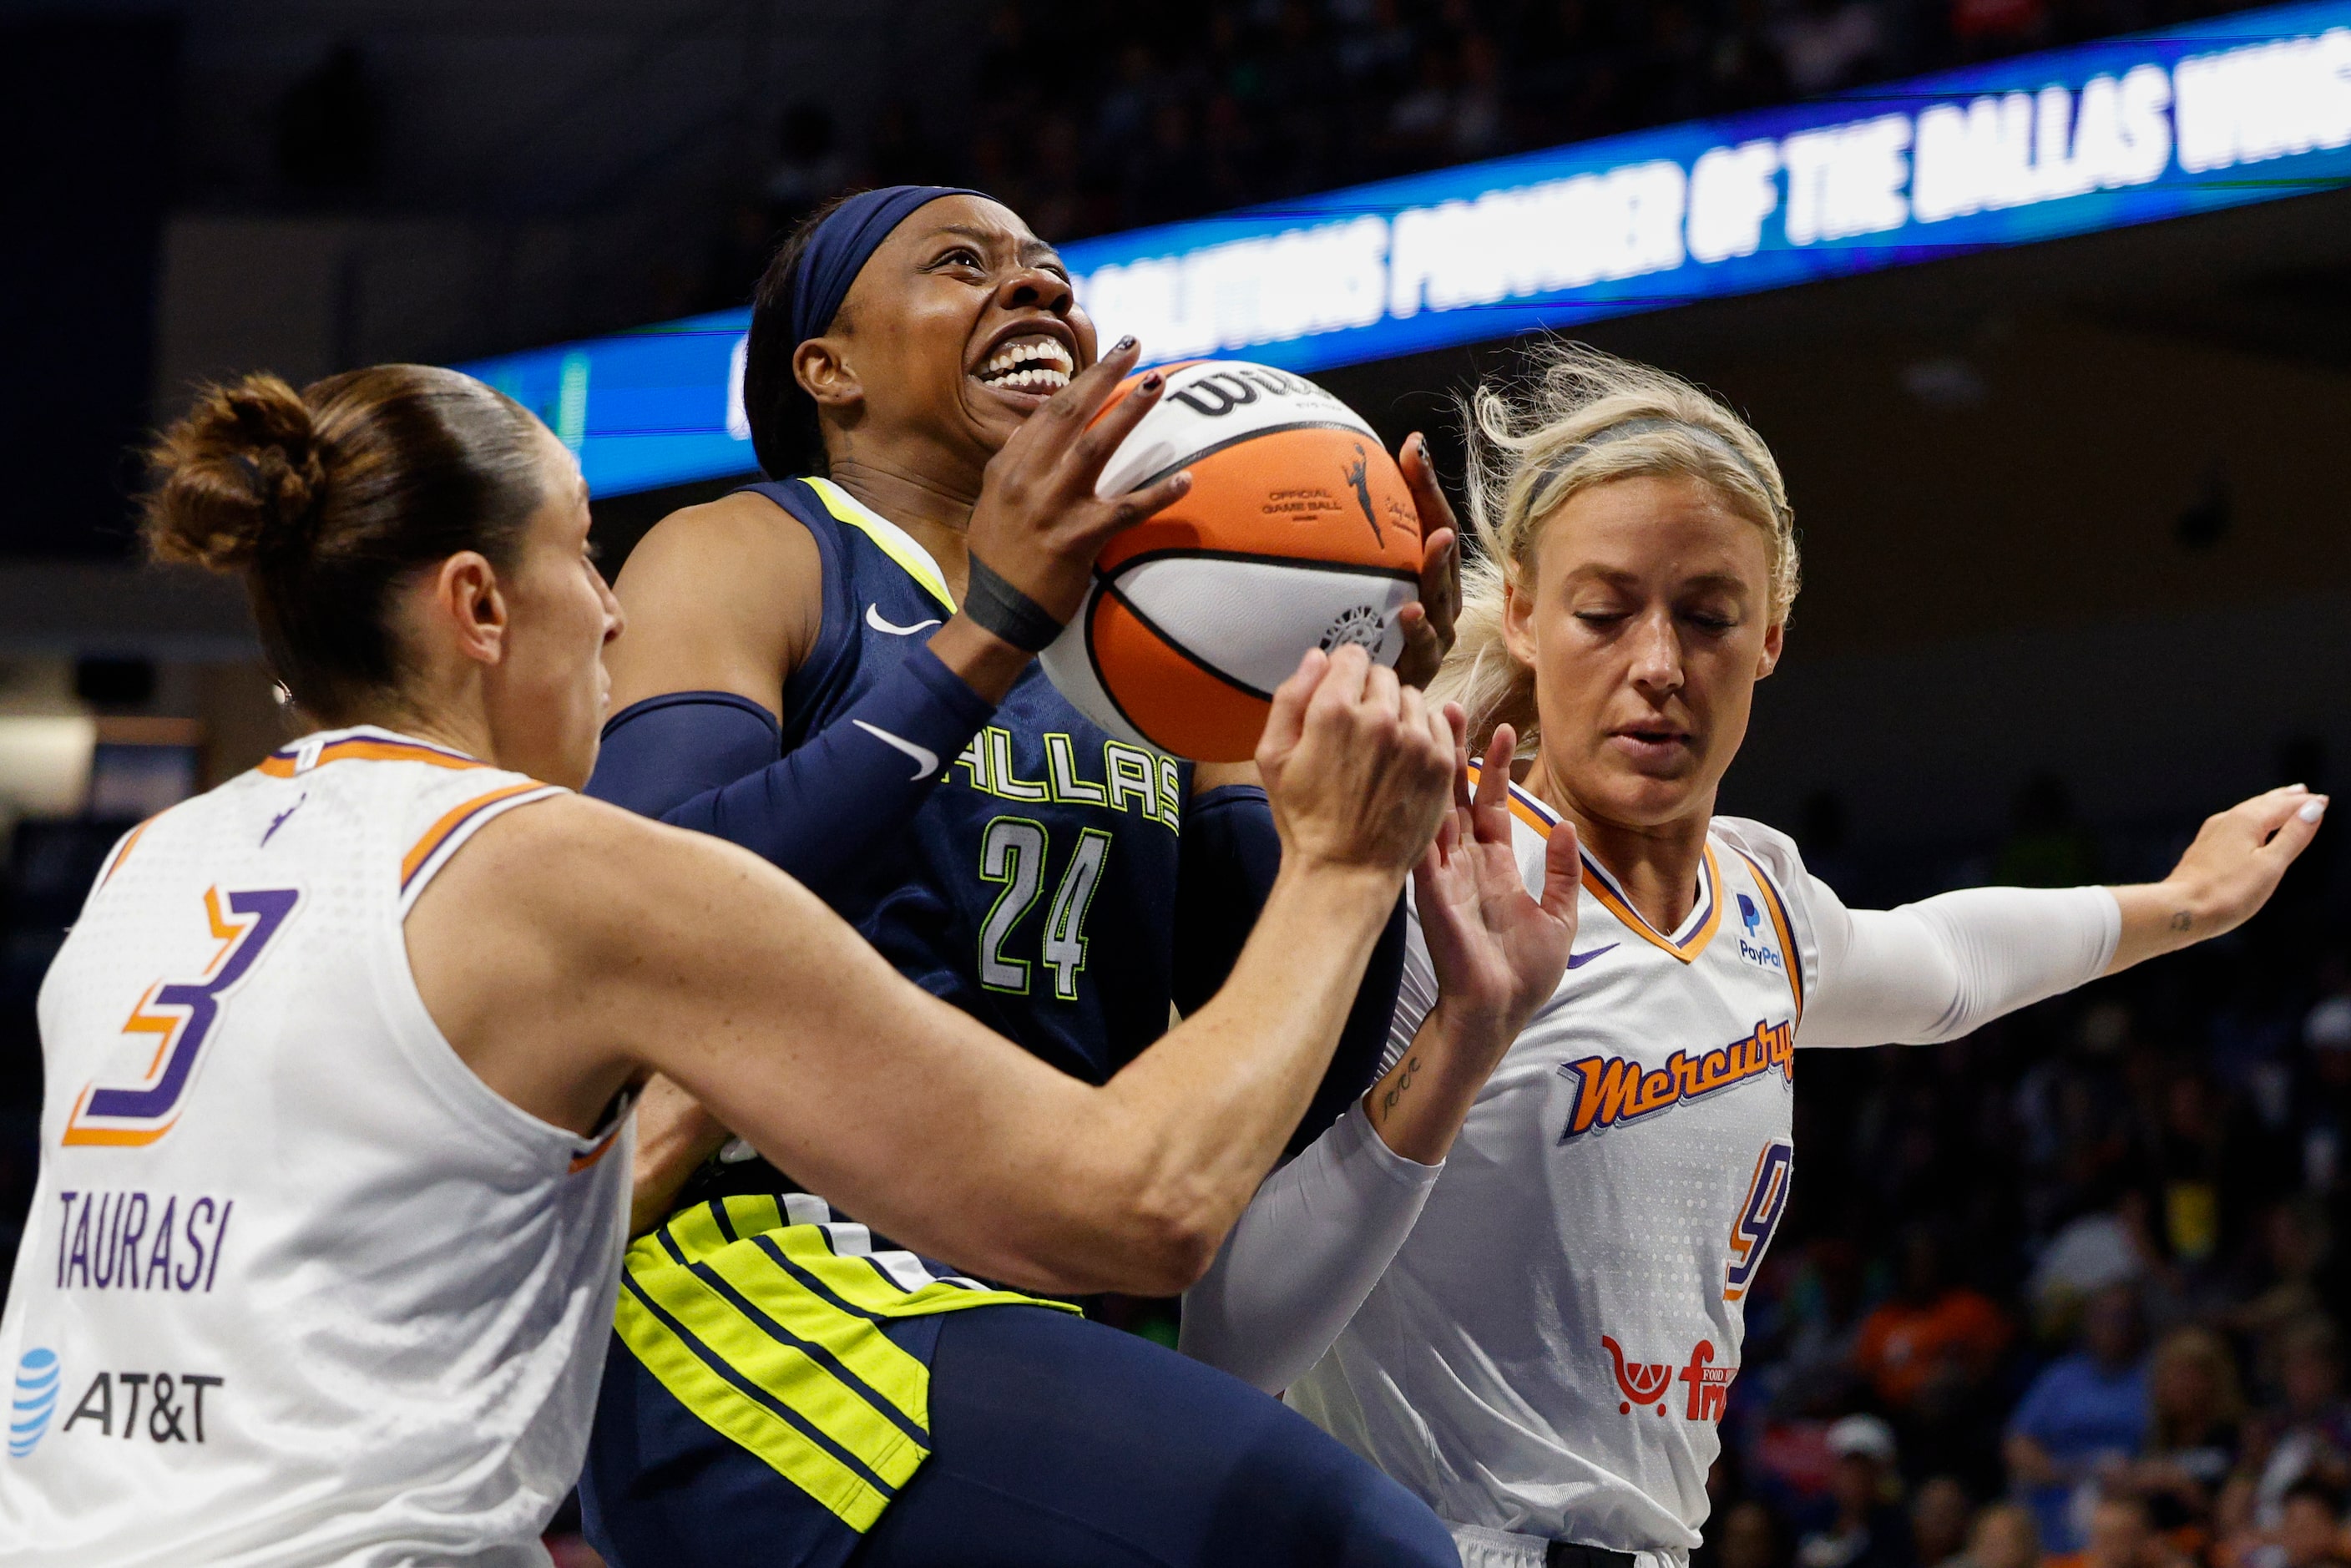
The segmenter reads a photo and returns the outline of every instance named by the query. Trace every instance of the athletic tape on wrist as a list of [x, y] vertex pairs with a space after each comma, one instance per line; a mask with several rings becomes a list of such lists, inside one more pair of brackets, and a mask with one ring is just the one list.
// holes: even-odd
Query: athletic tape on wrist
[[1060, 635], [1063, 623], [975, 555], [968, 558], [969, 576], [962, 612], [979, 626], [1025, 652], [1040, 653]]

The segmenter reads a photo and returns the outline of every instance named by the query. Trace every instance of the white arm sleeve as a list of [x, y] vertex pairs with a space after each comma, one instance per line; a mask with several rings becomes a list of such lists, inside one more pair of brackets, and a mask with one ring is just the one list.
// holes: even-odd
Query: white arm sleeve
[[[1386, 1147], [1358, 1101], [1302, 1154], [1270, 1176], [1225, 1241], [1208, 1272], [1184, 1297], [1178, 1348], [1269, 1393], [1279, 1393], [1311, 1367], [1335, 1341], [1407, 1238], [1443, 1166], [1413, 1162]], [[1411, 926], [1397, 1006], [1382, 1065], [1383, 1076], [1400, 1058], [1435, 1002], [1436, 982], [1416, 921]]]
[[2080, 986], [2104, 973], [2120, 936], [2121, 913], [2114, 895], [2101, 887], [2047, 890], [1998, 887], [1955, 891], [1889, 911], [1849, 911], [1829, 887], [1804, 870], [1792, 840], [1759, 824], [1719, 819], [1736, 841], [1765, 866], [1789, 895], [1812, 982], [1796, 1042], [1802, 1046], [1869, 1046], [1888, 1043], [1928, 1043], [1962, 1037], [1996, 1017]]
[[1996, 1017], [2081, 986], [2105, 972], [2119, 936], [2120, 908], [2111, 894], [2099, 887], [2051, 890], [1993, 887], [1956, 891], [1889, 911], [1844, 911], [1847, 930], [1841, 955], [1824, 933], [1823, 978], [1800, 1028], [1799, 1044], [1809, 1046], [1863, 1046], [1887, 1043], [1928, 1043], [1963, 1037]]

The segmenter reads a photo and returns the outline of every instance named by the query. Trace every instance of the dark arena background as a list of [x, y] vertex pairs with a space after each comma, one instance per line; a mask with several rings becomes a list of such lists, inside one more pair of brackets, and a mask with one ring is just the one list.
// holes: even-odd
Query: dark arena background
[[[223, 0], [179, 5], [0, 4], [0, 117], [13, 152], [0, 272], [0, 1253], [12, 1253], [39, 1155], [38, 985], [106, 850], [130, 824], [250, 766], [286, 735], [236, 591], [134, 559], [135, 445], [209, 377], [267, 368], [296, 382], [386, 359], [463, 364], [526, 399], [583, 455], [609, 572], [668, 509], [727, 489], [755, 465], [728, 422], [728, 367], [750, 287], [785, 226], [836, 191], [908, 180], [986, 187], [1066, 251], [1106, 335], [1135, 329], [1147, 355], [1228, 353], [1313, 374], [1394, 439], [1426, 426], [1449, 481], [1461, 466], [1451, 395], [1531, 329], [1555, 329], [1699, 380], [1750, 416], [1790, 476], [1806, 582], [1722, 808], [1785, 826], [1850, 904], [1876, 906], [1983, 882], [2057, 885], [2160, 877], [2206, 814], [2276, 783], [2351, 784], [2351, 4], [2239, 9], [2183, 0], [1201, 0], [1195, 5], [738, 0]], [[1931, 1049], [1806, 1053], [1796, 1101], [1802, 1174], [1747, 1316], [1702, 1557], [1725, 1568], [2311, 1567], [2351, 1558], [2351, 867], [2331, 822], [2269, 908], [2243, 930]], [[1129, 1327], [1172, 1340], [1174, 1302], [1116, 1301]]]

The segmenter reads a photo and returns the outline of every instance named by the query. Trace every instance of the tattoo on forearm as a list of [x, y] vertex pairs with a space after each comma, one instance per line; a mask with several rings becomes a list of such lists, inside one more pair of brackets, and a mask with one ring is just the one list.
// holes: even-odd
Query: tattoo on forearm
[[1384, 1124], [1390, 1119], [1403, 1093], [1409, 1088], [1421, 1062], [1416, 1054], [1407, 1057], [1396, 1080], [1383, 1094], [1380, 1103], [1379, 1120]]
[[2192, 917], [2186, 910], [2174, 913], [2168, 925], [2172, 931], [2184, 932], [2190, 930], [2192, 925]]

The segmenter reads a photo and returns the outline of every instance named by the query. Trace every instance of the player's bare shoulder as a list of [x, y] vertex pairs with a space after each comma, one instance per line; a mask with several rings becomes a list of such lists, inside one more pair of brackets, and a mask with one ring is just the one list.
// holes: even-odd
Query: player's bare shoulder
[[586, 969], [651, 939], [652, 925], [674, 913], [669, 907], [683, 895], [702, 914], [703, 891], [728, 889], [744, 879], [773, 875], [757, 857], [715, 838], [674, 828], [584, 795], [564, 792], [486, 823], [427, 887], [409, 918], [410, 947], [440, 938], [440, 910], [450, 910], [451, 941], [475, 940], [464, 933], [526, 932], [546, 953], [570, 952]]
[[683, 690], [727, 690], [774, 709], [783, 678], [814, 645], [821, 618], [821, 558], [808, 528], [783, 507], [755, 493], [737, 492], [713, 501], [679, 509], [659, 521], [634, 548], [613, 586], [628, 621], [623, 633], [607, 652], [614, 711], [648, 697]]
[[[410, 967], [427, 1010], [459, 1056], [502, 1094], [550, 1121], [592, 1119], [601, 1105], [592, 1075], [631, 1064], [646, 1013], [674, 1005], [682, 976], [701, 972], [726, 946], [713, 935], [728, 911], [766, 896], [776, 925], [810, 917], [808, 895], [747, 852], [707, 836], [672, 828], [587, 797], [563, 791], [486, 822], [444, 864], [410, 910], [403, 931]], [[575, 1083], [550, 1068], [558, 1059], [590, 1074], [591, 1092], [568, 1107], [550, 1082]]]

